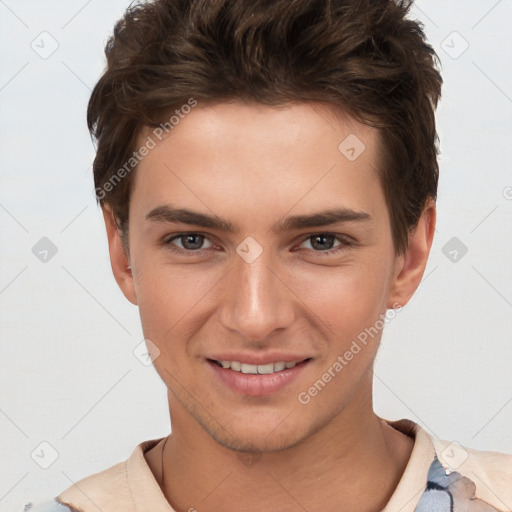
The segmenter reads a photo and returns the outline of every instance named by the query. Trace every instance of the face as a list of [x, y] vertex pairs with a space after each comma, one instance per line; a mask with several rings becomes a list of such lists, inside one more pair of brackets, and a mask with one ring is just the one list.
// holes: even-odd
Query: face
[[[406, 303], [421, 278], [430, 242], [419, 241], [423, 249], [395, 258], [386, 200], [377, 176], [380, 149], [378, 131], [348, 118], [336, 119], [317, 104], [293, 104], [279, 108], [235, 103], [197, 106], [140, 161], [134, 180], [129, 212], [130, 272], [123, 267], [116, 231], [108, 227], [112, 262], [117, 280], [128, 299], [139, 306], [144, 335], [156, 347], [154, 365], [168, 389], [172, 417], [191, 420], [222, 445], [234, 449], [278, 450], [290, 447], [325, 427], [350, 409], [352, 416], [362, 415], [370, 405], [371, 373], [387, 308]], [[152, 135], [150, 128], [140, 136], [141, 145]]]

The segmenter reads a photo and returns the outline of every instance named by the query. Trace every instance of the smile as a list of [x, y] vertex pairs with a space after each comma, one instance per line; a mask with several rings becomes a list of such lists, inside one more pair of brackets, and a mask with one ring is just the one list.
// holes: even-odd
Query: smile
[[283, 390], [294, 382], [311, 362], [311, 358], [301, 359], [299, 358], [294, 361], [283, 361], [267, 362], [264, 364], [257, 364], [243, 363], [239, 361], [222, 359], [206, 359], [215, 377], [222, 385], [239, 395], [252, 396], [260, 396], [271, 395]]

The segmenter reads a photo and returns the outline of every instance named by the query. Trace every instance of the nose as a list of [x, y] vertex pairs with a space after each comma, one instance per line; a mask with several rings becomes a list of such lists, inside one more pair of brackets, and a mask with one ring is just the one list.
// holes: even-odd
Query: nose
[[293, 291], [287, 286], [286, 272], [281, 265], [277, 265], [275, 260], [269, 251], [265, 251], [250, 263], [237, 255], [232, 268], [223, 281], [223, 297], [220, 315], [220, 321], [223, 327], [231, 331], [236, 331], [241, 338], [254, 342], [262, 342], [272, 335], [274, 331], [287, 329], [293, 322], [294, 313]]

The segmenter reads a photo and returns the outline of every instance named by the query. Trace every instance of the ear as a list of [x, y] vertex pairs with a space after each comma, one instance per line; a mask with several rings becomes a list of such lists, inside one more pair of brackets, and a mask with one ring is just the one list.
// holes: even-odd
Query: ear
[[126, 254], [122, 244], [120, 230], [117, 225], [111, 208], [106, 204], [102, 209], [108, 240], [111, 265], [116, 282], [125, 296], [132, 304], [137, 305], [137, 300], [134, 285], [132, 271], [130, 266], [129, 255]]
[[409, 242], [404, 254], [397, 258], [394, 277], [391, 288], [388, 305], [388, 308], [396, 307], [397, 303], [404, 307], [408, 302], [420, 284], [425, 269], [432, 244], [435, 229], [436, 219], [436, 208], [434, 200], [430, 199], [426, 204], [416, 227], [409, 235]]

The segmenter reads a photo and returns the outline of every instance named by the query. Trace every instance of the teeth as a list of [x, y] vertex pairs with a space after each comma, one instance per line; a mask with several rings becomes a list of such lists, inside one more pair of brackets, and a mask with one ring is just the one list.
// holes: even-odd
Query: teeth
[[229, 369], [247, 374], [270, 374], [281, 371], [285, 369], [293, 368], [298, 363], [292, 362], [281, 362], [271, 363], [260, 365], [255, 365], [242, 363], [235, 361], [216, 361], [224, 368]]

